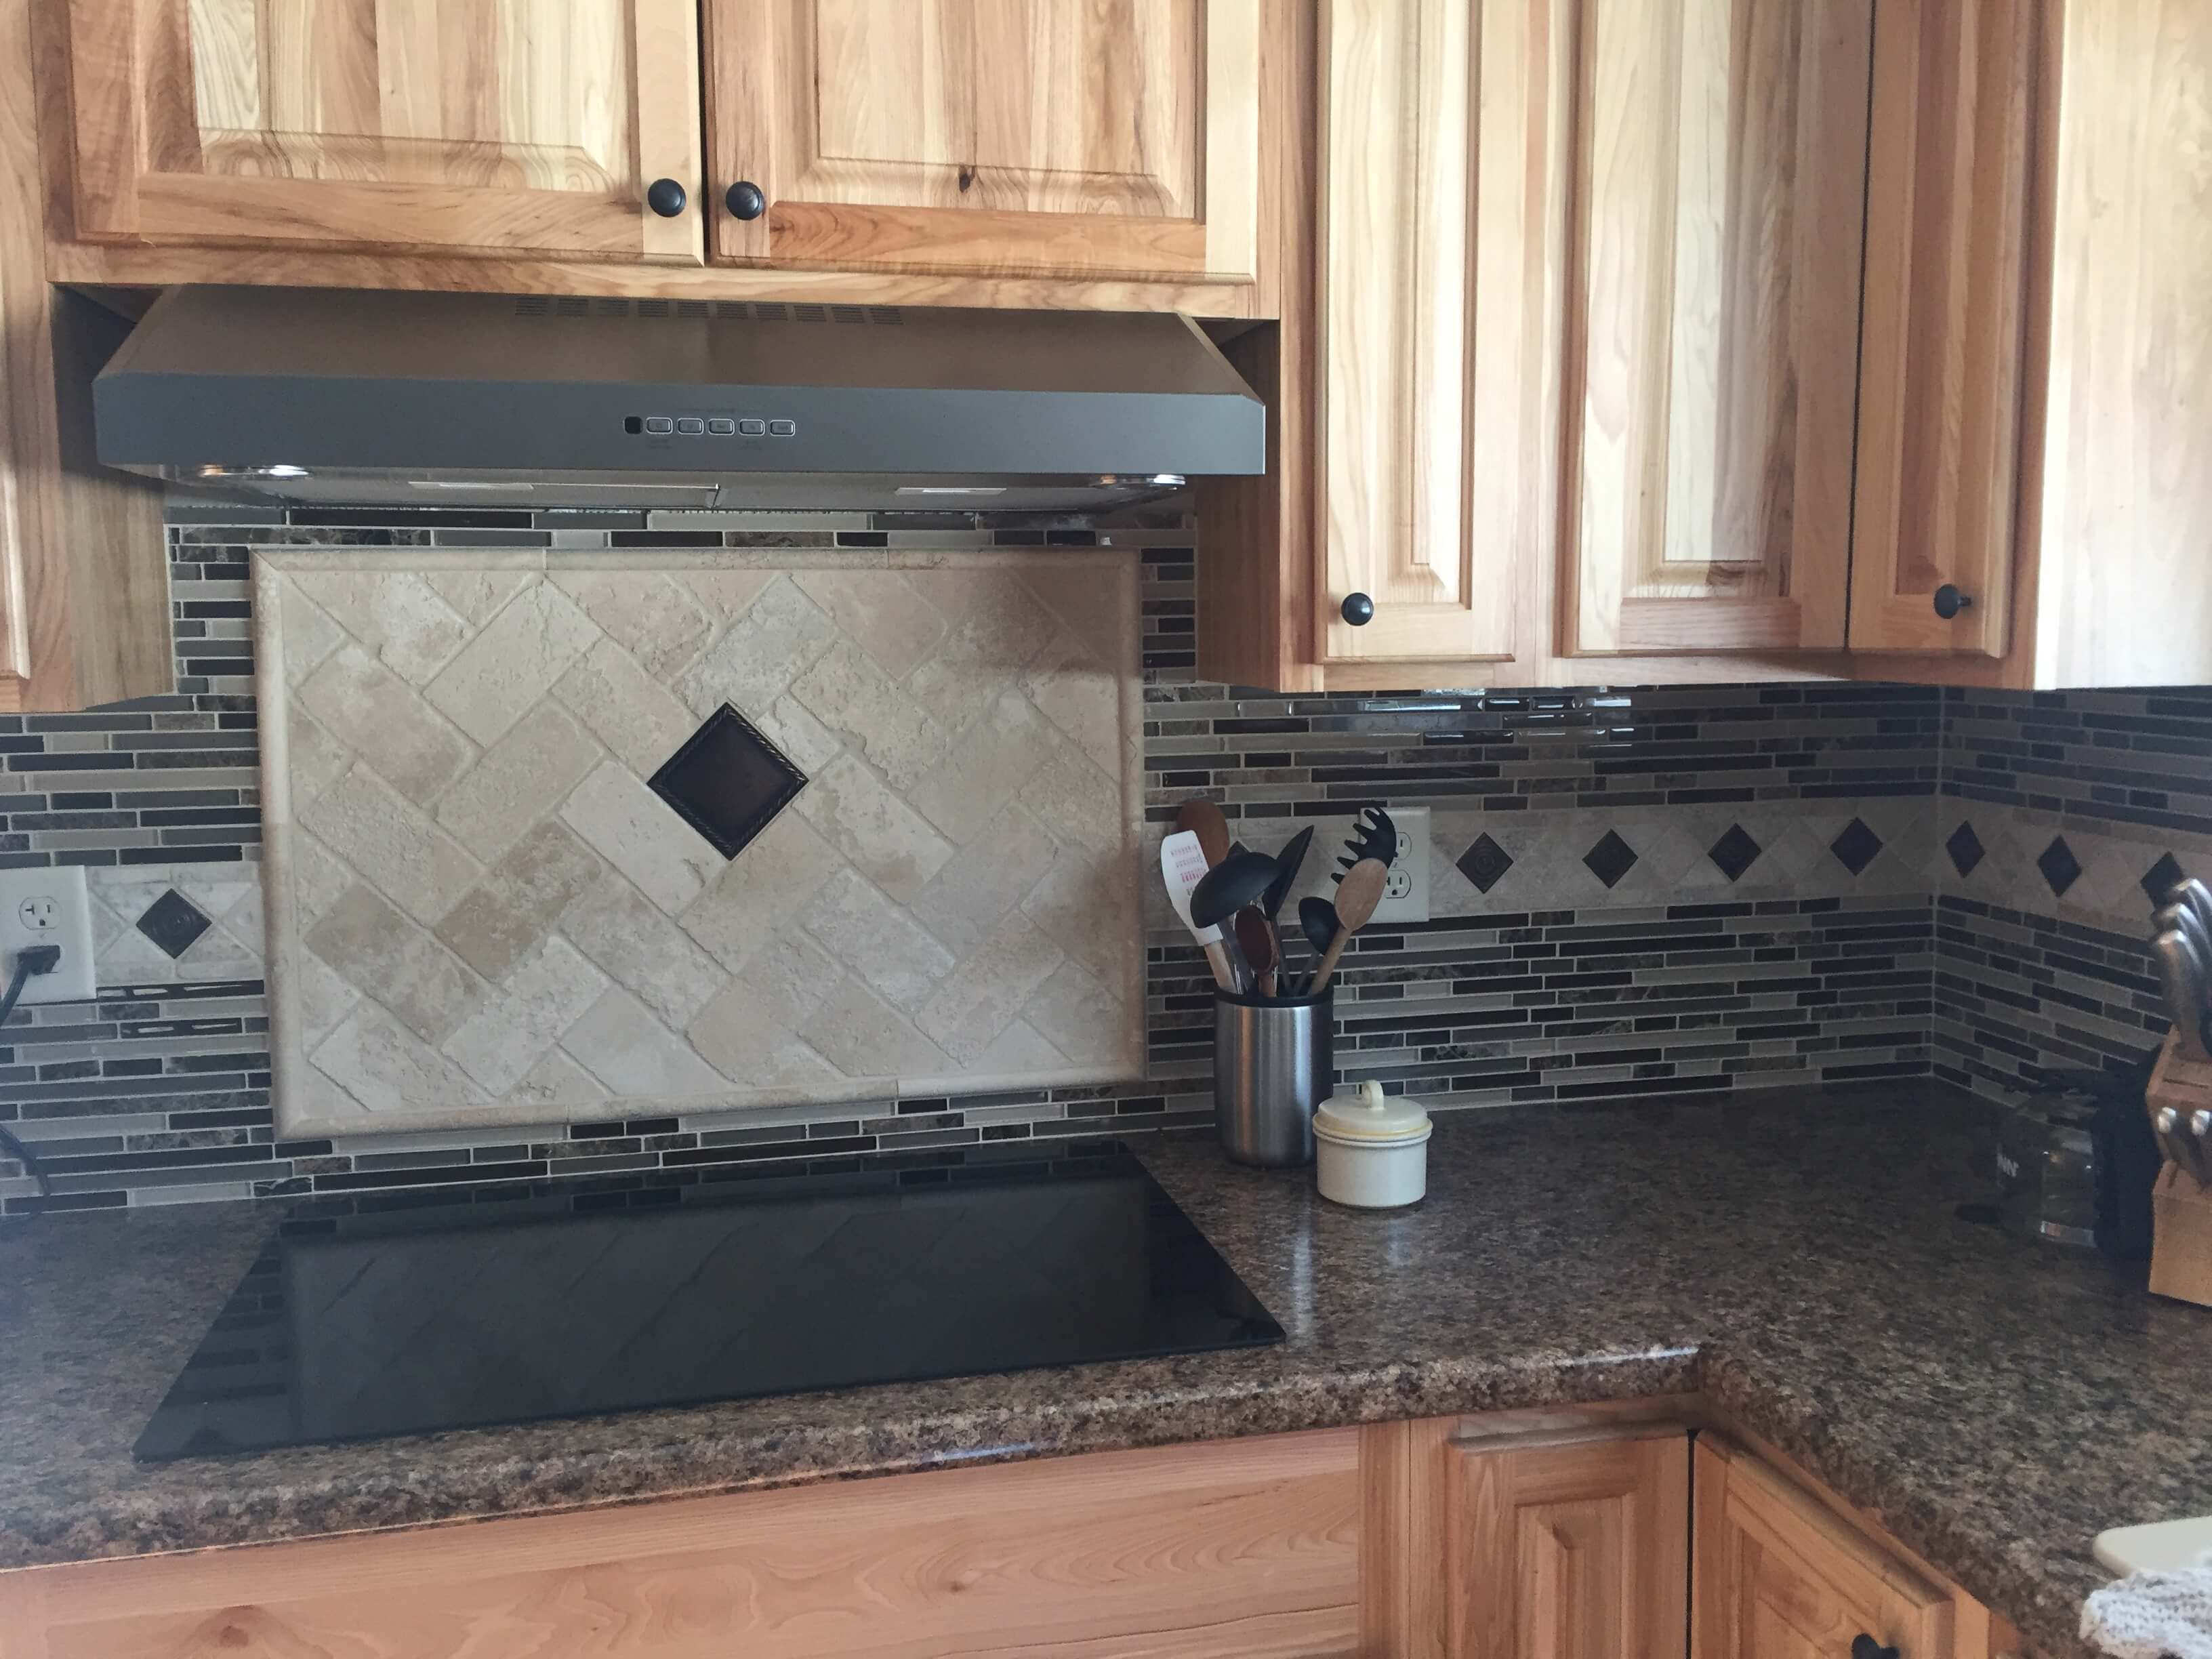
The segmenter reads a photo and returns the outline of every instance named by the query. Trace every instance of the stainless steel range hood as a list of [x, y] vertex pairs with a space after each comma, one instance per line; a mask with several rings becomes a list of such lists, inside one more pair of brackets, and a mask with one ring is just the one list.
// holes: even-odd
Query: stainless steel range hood
[[1094, 510], [1164, 493], [1194, 475], [1263, 471], [1264, 408], [1194, 325], [1177, 316], [199, 287], [165, 294], [95, 380], [98, 453], [106, 464], [202, 488], [307, 502], [959, 511]]

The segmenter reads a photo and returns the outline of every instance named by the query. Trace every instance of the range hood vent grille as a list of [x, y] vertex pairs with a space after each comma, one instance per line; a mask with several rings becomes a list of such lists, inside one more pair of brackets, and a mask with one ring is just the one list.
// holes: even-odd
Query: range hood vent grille
[[871, 325], [901, 325], [906, 318], [899, 307], [651, 299], [591, 298], [568, 296], [525, 295], [514, 298], [513, 315], [530, 319], [614, 318], [739, 320]]

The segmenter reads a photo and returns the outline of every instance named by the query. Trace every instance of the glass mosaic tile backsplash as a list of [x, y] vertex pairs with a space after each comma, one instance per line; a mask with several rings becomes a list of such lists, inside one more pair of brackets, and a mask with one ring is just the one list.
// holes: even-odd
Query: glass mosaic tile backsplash
[[280, 1142], [270, 1097], [249, 563], [256, 548], [1085, 547], [1105, 537], [1139, 557], [1145, 812], [1152, 832], [1194, 792], [1221, 799], [1239, 836], [1264, 848], [1315, 822], [1326, 845], [1363, 802], [1430, 807], [1434, 920], [1363, 933], [1341, 981], [1339, 1067], [1448, 1108], [1722, 1091], [1788, 1081], [1936, 1074], [1994, 1092], [2037, 1063], [2090, 1063], [2142, 1049], [2164, 1029], [2140, 940], [2153, 869], [2212, 872], [2212, 691], [2022, 696], [1875, 685], [1637, 689], [1510, 696], [1272, 696], [1194, 680], [1192, 566], [1203, 527], [958, 529], [842, 521], [735, 529], [629, 514], [321, 510], [289, 515], [190, 502], [170, 515], [179, 687], [176, 696], [88, 714], [0, 720], [0, 858], [88, 866], [97, 924], [99, 999], [18, 1012], [0, 1057], [0, 1115], [32, 1148], [48, 1186], [0, 1162], [5, 1212], [317, 1192], [370, 1206], [453, 1189], [508, 1191], [560, 1171], [622, 1188], [709, 1182], [770, 1163], [789, 1169], [959, 1145], [1203, 1127], [1210, 1121], [1208, 980], [1202, 959], [1146, 899], [1142, 1080], [1120, 1084], [641, 1118], [611, 1098], [605, 1118], [480, 1131], [348, 1134]]

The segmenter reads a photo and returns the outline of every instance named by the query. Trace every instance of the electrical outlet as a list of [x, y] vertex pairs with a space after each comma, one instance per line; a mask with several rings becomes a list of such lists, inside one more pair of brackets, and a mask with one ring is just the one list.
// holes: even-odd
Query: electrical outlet
[[1390, 809], [1390, 816], [1397, 830], [1399, 846], [1386, 878], [1383, 896], [1372, 915], [1375, 922], [1425, 921], [1430, 919], [1429, 842], [1430, 811], [1425, 808]]
[[90, 1000], [95, 994], [94, 961], [85, 871], [78, 866], [60, 866], [0, 871], [0, 983], [13, 974], [21, 951], [33, 945], [57, 945], [62, 952], [54, 972], [29, 978], [19, 1000], [23, 1005]]

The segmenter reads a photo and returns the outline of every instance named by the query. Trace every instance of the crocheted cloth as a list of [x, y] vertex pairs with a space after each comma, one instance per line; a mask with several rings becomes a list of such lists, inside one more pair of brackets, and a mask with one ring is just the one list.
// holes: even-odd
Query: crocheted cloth
[[2081, 1637], [2120, 1659], [2212, 1659], [2212, 1570], [2195, 1569], [2179, 1572], [2141, 1572], [2118, 1581], [2092, 1594], [2083, 1607]]

